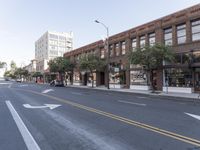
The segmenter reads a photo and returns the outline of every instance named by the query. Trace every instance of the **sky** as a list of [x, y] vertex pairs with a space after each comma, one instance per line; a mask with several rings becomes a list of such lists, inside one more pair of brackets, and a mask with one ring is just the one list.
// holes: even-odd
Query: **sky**
[[77, 48], [99, 40], [106, 36], [106, 31], [101, 25], [94, 22], [97, 19], [105, 24], [109, 27], [110, 35], [116, 34], [142, 24], [170, 14], [182, 9], [192, 6], [196, 4], [200, 4], [200, 0], [120, 0], [48, 0], [0, 0], [0, 61], [6, 61], [9, 65], [11, 60], [15, 61], [19, 67], [26, 65], [34, 58], [34, 43], [41, 35], [47, 31], [69, 32], [72, 31], [74, 35], [74, 48]]

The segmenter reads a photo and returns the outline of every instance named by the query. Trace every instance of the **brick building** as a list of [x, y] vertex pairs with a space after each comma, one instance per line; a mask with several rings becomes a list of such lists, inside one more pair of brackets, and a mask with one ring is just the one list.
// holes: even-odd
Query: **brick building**
[[[172, 46], [176, 54], [176, 64], [164, 63], [163, 68], [154, 72], [154, 76], [153, 81], [157, 90], [191, 93], [196, 92], [200, 90], [200, 4], [188, 8], [180, 11], [131, 29], [109, 37], [110, 65], [109, 83], [111, 88], [127, 88], [143, 90], [148, 90], [149, 88], [145, 72], [140, 66], [127, 65], [127, 55], [129, 50], [135, 50], [136, 47], [141, 47], [147, 45], [152, 45], [156, 43], [161, 43]], [[108, 59], [108, 52], [105, 51], [105, 46], [102, 40], [89, 44], [69, 52], [65, 53], [64, 56], [69, 58], [77, 62], [82, 54], [94, 53], [103, 59]], [[90, 85], [90, 75], [86, 72], [81, 72], [75, 69], [73, 79], [73, 84], [80, 85]], [[96, 86], [102, 86], [108, 84], [107, 74], [106, 70], [101, 72], [96, 72], [95, 75]]]

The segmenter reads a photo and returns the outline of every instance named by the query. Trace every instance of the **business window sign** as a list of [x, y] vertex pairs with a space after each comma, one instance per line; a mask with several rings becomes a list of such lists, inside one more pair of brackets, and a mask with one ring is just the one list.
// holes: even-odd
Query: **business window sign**
[[115, 72], [119, 72], [119, 68], [115, 67], [114, 70]]
[[142, 70], [139, 70], [135, 71], [130, 71], [130, 76], [131, 84], [140, 85], [144, 85], [145, 84], [146, 86], [147, 82], [147, 78], [146, 73]]

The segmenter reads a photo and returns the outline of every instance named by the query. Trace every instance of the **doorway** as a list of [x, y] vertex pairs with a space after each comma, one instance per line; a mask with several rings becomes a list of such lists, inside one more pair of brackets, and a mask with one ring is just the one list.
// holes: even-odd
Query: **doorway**
[[87, 73], [85, 73], [83, 79], [83, 85], [85, 85], [86, 87], [87, 83], [88, 77]]
[[105, 73], [104, 72], [100, 72], [100, 85], [105, 85]]
[[195, 70], [195, 90], [196, 92], [200, 92], [200, 71], [196, 72]]

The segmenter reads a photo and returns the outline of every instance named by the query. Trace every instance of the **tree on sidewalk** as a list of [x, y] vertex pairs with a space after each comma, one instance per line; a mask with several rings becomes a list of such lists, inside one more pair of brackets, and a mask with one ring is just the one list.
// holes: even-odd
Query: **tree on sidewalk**
[[87, 54], [89, 55], [85, 55], [80, 58], [78, 65], [80, 70], [82, 71], [89, 72], [91, 75], [92, 83], [92, 87], [94, 87], [94, 74], [96, 71], [100, 71], [104, 69], [105, 69], [106, 64], [105, 61], [93, 54]]
[[10, 64], [11, 71], [15, 71], [13, 70], [17, 69], [16, 63], [12, 60]]
[[20, 79], [25, 78], [28, 76], [28, 70], [26, 70], [22, 68], [17, 68], [14, 73], [14, 75]]
[[6, 66], [6, 62], [1, 62], [0, 60], [0, 68], [2, 68]]
[[75, 66], [76, 65], [69, 60], [69, 59], [62, 57], [58, 57], [54, 59], [49, 61], [48, 65], [49, 65], [50, 72], [57, 73], [59, 73], [59, 77], [61, 80], [61, 82], [63, 82], [63, 78], [65, 73], [67, 72], [71, 75], [73, 76], [73, 70]]
[[130, 64], [139, 65], [143, 67], [143, 68], [147, 73], [148, 81], [152, 90], [154, 91], [153, 78], [153, 71], [156, 70], [157, 70], [163, 66], [163, 62], [166, 61], [173, 62], [174, 60], [175, 55], [172, 50], [171, 47], [160, 44], [156, 44], [153, 46], [149, 46], [142, 48], [138, 48], [134, 51], [130, 51], [128, 57], [129, 62]]
[[37, 80], [39, 77], [40, 81], [43, 76], [44, 75], [40, 72], [34, 72], [32, 75], [32, 77], [36, 78], [36, 82], [39, 80]]

